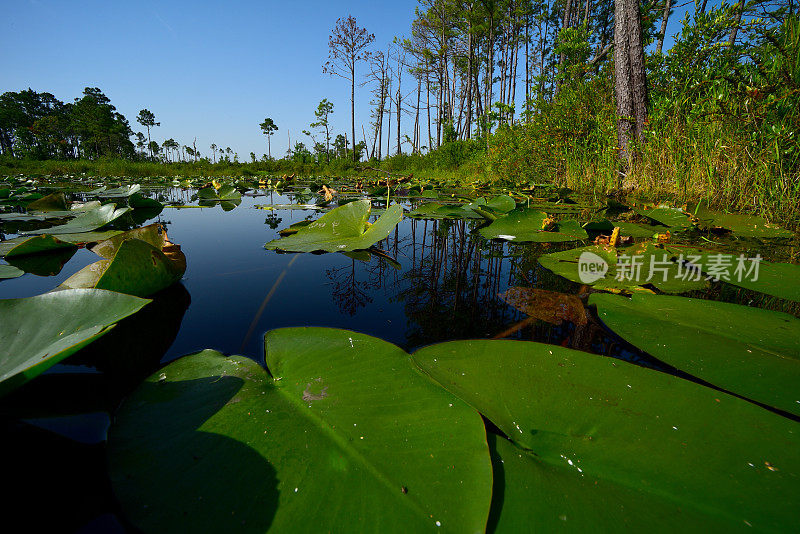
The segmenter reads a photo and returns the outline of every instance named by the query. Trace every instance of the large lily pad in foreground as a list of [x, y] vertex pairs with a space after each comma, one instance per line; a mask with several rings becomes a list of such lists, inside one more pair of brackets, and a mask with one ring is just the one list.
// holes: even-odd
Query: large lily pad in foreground
[[710, 522], [700, 511], [670, 501], [657, 495], [602, 478], [591, 476], [572, 467], [563, 458], [560, 466], [538, 460], [535, 454], [522, 448], [499, 436], [488, 434], [487, 439], [491, 449], [494, 472], [494, 494], [499, 497], [493, 502], [487, 532], [510, 533], [528, 532], [534, 524], [537, 531], [604, 532], [668, 531], [692, 525], [706, 525]]
[[89, 343], [107, 333], [113, 324], [141, 309], [149, 300], [107, 291], [81, 289], [55, 292], [28, 298], [0, 300], [0, 394], [4, 394], [35, 377]]
[[597, 305], [599, 318], [610, 328], [632, 344], [671, 365], [724, 389], [800, 416], [800, 320], [787, 314], [727, 303], [695, 299], [637, 294], [630, 299], [608, 295], [595, 294], [590, 297], [590, 304]]
[[[682, 379], [617, 360], [550, 345], [521, 341], [483, 340], [444, 343], [421, 349], [412, 355], [413, 361], [441, 385], [479, 410], [528, 454], [502, 465], [513, 473], [494, 472], [506, 481], [499, 499], [496, 485], [492, 516], [502, 530], [516, 531], [513, 525], [555, 525], [566, 520], [566, 528], [604, 532], [630, 526], [632, 531], [658, 530], [672, 531], [689, 526], [695, 531], [790, 530], [799, 522], [800, 433], [797, 423], [745, 401]], [[502, 458], [515, 449], [497, 447]]]
[[296, 233], [267, 243], [264, 247], [271, 250], [282, 250], [290, 252], [312, 252], [316, 251], [341, 252], [365, 249], [386, 238], [402, 218], [403, 208], [397, 204], [390, 206], [380, 218], [372, 224], [368, 224], [367, 219], [371, 208], [369, 200], [358, 200], [336, 208], [325, 214], [312, 223], [299, 229]]
[[114, 490], [128, 519], [145, 532], [201, 531], [206, 532], [308, 532], [315, 531], [412, 532], [425, 531], [482, 532], [488, 515], [492, 476], [483, 423], [475, 411], [421, 375], [410, 365], [407, 353], [392, 344], [353, 332], [319, 328], [292, 328], [269, 332], [265, 339], [267, 372], [252, 360], [206, 351], [179, 359], [152, 376], [124, 403], [109, 434], [110, 471]]

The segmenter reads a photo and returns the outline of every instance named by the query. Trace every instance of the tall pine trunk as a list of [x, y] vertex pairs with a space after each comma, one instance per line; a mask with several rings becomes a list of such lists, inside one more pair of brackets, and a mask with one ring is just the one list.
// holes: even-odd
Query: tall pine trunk
[[638, 0], [615, 0], [615, 21], [614, 44], [615, 74], [615, 91], [618, 120], [618, 141], [621, 159], [630, 160], [635, 156], [630, 145], [635, 140], [641, 143], [644, 139], [644, 129], [647, 116], [648, 96], [639, 10]]

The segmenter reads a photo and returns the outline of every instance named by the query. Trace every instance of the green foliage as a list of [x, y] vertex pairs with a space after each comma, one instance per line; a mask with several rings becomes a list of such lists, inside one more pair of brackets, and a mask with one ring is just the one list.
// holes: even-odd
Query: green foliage
[[[499, 180], [522, 185], [554, 181], [594, 185], [597, 178], [592, 172], [593, 167], [606, 165], [615, 158], [616, 129], [611, 80], [607, 73], [603, 73], [582, 83], [564, 85], [553, 101], [538, 99], [530, 102], [525, 122], [509, 126], [502, 125], [490, 139], [486, 162], [489, 169]], [[606, 184], [601, 178], [601, 186]]]

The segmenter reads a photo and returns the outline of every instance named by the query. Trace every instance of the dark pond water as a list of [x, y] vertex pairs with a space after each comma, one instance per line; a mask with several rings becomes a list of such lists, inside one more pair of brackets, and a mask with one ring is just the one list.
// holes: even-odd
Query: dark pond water
[[[339, 254], [282, 254], [265, 250], [264, 243], [279, 237], [278, 230], [319, 213], [305, 210], [264, 210], [257, 206], [298, 202], [293, 196], [263, 195], [245, 196], [240, 205], [227, 212], [219, 206], [204, 208], [166, 208], [148, 221], [164, 223], [172, 241], [181, 245], [189, 266], [181, 283], [157, 295], [151, 305], [118, 325], [116, 330], [0, 403], [4, 458], [17, 458], [4, 478], [18, 496], [3, 504], [11, 510], [34, 511], [43, 498], [49, 501], [47, 514], [35, 514], [25, 519], [33, 526], [92, 532], [123, 531], [105, 472], [104, 439], [115, 405], [139, 382], [169, 360], [209, 347], [228, 354], [242, 354], [263, 362], [263, 334], [270, 329], [292, 326], [323, 326], [355, 330], [390, 341], [407, 350], [446, 340], [500, 336], [546, 342], [615, 357], [670, 371], [594, 322], [578, 327], [568, 321], [558, 326], [539, 321], [522, 325], [526, 317], [499, 298], [509, 287], [524, 286], [576, 294], [582, 289], [538, 265], [539, 254], [571, 248], [575, 245], [517, 245], [487, 241], [474, 232], [477, 222], [404, 219], [387, 239], [376, 245], [399, 263], [399, 267], [377, 255], [365, 262]], [[28, 275], [0, 282], [0, 298], [28, 297], [49, 291], [98, 257], [81, 248], [55, 276]], [[187, 201], [192, 192], [170, 189], [160, 191], [161, 199]], [[724, 298], [719, 292], [705, 296]], [[739, 293], [733, 299], [747, 299]]]

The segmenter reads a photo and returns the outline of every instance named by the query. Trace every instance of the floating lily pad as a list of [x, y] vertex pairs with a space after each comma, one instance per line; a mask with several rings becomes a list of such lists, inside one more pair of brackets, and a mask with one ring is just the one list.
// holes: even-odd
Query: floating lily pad
[[179, 248], [165, 249], [166, 245], [163, 236], [157, 233], [156, 224], [116, 236], [93, 247], [92, 251], [105, 259], [89, 265], [60, 284], [59, 289], [90, 288], [105, 289], [138, 296], [148, 296], [168, 287], [180, 279], [186, 268], [186, 260]]
[[589, 238], [587, 232], [574, 220], [560, 221], [555, 230], [547, 231], [543, 228], [547, 215], [543, 212], [522, 208], [513, 211], [503, 217], [499, 218], [486, 227], [479, 230], [482, 236], [488, 239], [501, 239], [514, 242], [549, 242], [547, 243], [572, 241]]
[[241, 200], [241, 193], [234, 187], [229, 185], [225, 185], [216, 190], [214, 187], [208, 187], [200, 189], [197, 193], [199, 198], [203, 200], [217, 200], [215, 201], [227, 200], [231, 201], [236, 200]]
[[140, 193], [135, 193], [131, 195], [128, 201], [129, 206], [135, 209], [154, 209], [163, 208], [163, 204], [157, 200], [147, 197], [142, 196]]
[[11, 212], [7, 213], [0, 213], [0, 222], [4, 221], [17, 222], [44, 221], [47, 217], [43, 214], [29, 213], [24, 213]]
[[28, 298], [0, 300], [0, 394], [4, 394], [39, 375], [47, 369], [108, 332], [113, 324], [141, 309], [149, 300], [107, 291], [81, 289], [55, 292]]
[[704, 275], [739, 287], [771, 295], [776, 297], [800, 302], [800, 265], [767, 262], [760, 257], [720, 253], [689, 247], [669, 246], [668, 248], [673, 255], [697, 266]]
[[493, 500], [487, 532], [508, 533], [527, 532], [534, 523], [541, 532], [549, 532], [566, 530], [579, 532], [612, 531], [650, 531], [656, 523], [660, 528], [679, 530], [687, 525], [703, 525], [709, 522], [702, 512], [647, 492], [569, 468], [569, 465], [554, 465], [541, 461], [532, 453], [499, 436], [488, 434], [487, 438], [492, 456], [494, 471], [494, 494], [499, 497]]
[[0, 264], [0, 279], [8, 279], [17, 278], [23, 275], [25, 272], [11, 265]]
[[49, 235], [42, 235], [33, 237], [22, 237], [11, 240], [0, 242], [0, 256], [4, 256], [8, 258], [42, 253], [62, 249], [75, 249], [76, 245], [70, 243]]
[[598, 245], [569, 250], [540, 256], [538, 260], [541, 265], [557, 274], [577, 283], [590, 285], [595, 289], [616, 292], [648, 291], [642, 286], [651, 285], [666, 293], [681, 293], [706, 287], [707, 283], [704, 278], [673, 261], [674, 254], [651, 243], [642, 243], [634, 246], [617, 249], [608, 245]]
[[619, 227], [623, 236], [639, 237], [641, 238], [648, 237], [652, 237], [656, 234], [661, 233], [669, 229], [664, 226], [646, 226], [633, 223], [618, 221], [613, 222], [606, 220], [602, 220], [584, 224], [583, 228], [589, 231], [601, 232], [610, 235], [613, 231], [615, 227]]
[[77, 251], [77, 247], [69, 248], [57, 248], [45, 253], [28, 254], [6, 258], [9, 264], [20, 269], [26, 273], [30, 273], [39, 276], [54, 276], [60, 273], [63, 267], [74, 255]]
[[113, 488], [127, 518], [144, 532], [207, 531], [317, 531], [340, 530], [387, 532], [451, 531], [456, 532], [483, 532], [489, 510], [492, 474], [483, 425], [478, 413], [415, 371], [404, 351], [384, 341], [353, 332], [319, 328], [294, 328], [272, 331], [265, 336], [267, 372], [251, 359], [206, 351], [179, 359], [147, 379], [122, 406], [109, 432], [109, 463]]
[[268, 243], [264, 247], [271, 250], [282, 250], [292, 252], [311, 252], [315, 251], [340, 252], [365, 249], [386, 238], [404, 216], [402, 207], [396, 204], [389, 207], [374, 224], [367, 225], [367, 219], [371, 208], [369, 200], [359, 200], [336, 208], [325, 214], [311, 224], [301, 228], [294, 234]]
[[[591, 525], [590, 531], [619, 531], [621, 516], [629, 519], [638, 531], [652, 528], [650, 503], [657, 503], [658, 528], [670, 531], [691, 526], [701, 531], [756, 530], [791, 530], [798, 520], [800, 440], [797, 423], [745, 401], [686, 380], [617, 360], [550, 345], [522, 341], [481, 340], [449, 342], [424, 348], [414, 353], [411, 359], [435, 381], [477, 409], [530, 455], [503, 466], [509, 469], [525, 469], [525, 473], [496, 473], [506, 480], [498, 519], [514, 525], [516, 514], [527, 514], [527, 525], [557, 523], [550, 505], [566, 514], [566, 524]], [[652, 337], [663, 344], [660, 331]], [[509, 510], [505, 509], [505, 495], [509, 495]]]
[[141, 190], [141, 184], [134, 184], [127, 186], [121, 186], [116, 188], [106, 189], [104, 188], [94, 194], [101, 198], [126, 198], [131, 196]]
[[65, 224], [44, 229], [22, 232], [24, 234], [50, 234], [52, 235], [88, 232], [98, 229], [115, 220], [129, 211], [130, 207], [126, 207], [117, 209], [114, 204], [106, 204], [89, 211], [84, 212]]
[[414, 218], [431, 219], [443, 219], [447, 218], [458, 219], [479, 219], [484, 218], [480, 214], [462, 204], [445, 204], [437, 202], [429, 202], [419, 206], [415, 209], [408, 213], [408, 217]]
[[768, 223], [766, 219], [756, 216], [746, 214], [724, 213], [716, 212], [708, 209], [701, 203], [695, 210], [694, 214], [700, 226], [707, 229], [718, 228], [729, 230], [738, 236], [760, 238], [789, 238], [795, 236], [792, 232], [773, 224]]
[[63, 211], [69, 209], [64, 192], [56, 192], [46, 196], [27, 205], [26, 209], [30, 211], [40, 211], [44, 212], [55, 211]]
[[682, 210], [678, 208], [658, 207], [657, 208], [647, 209], [638, 208], [634, 210], [637, 214], [651, 219], [659, 223], [674, 229], [687, 229], [693, 226], [691, 221], [686, 213]]
[[308, 204], [276, 204], [274, 205], [255, 205], [254, 208], [261, 209], [270, 211], [279, 210], [306, 210], [323, 211], [328, 208], [316, 205]]
[[800, 320], [783, 313], [727, 303], [687, 298], [644, 295], [634, 295], [632, 299], [596, 294], [591, 296], [590, 303], [598, 306], [598, 317], [610, 328], [630, 343], [670, 365], [732, 392], [800, 416], [800, 396], [797, 385], [800, 381]]

